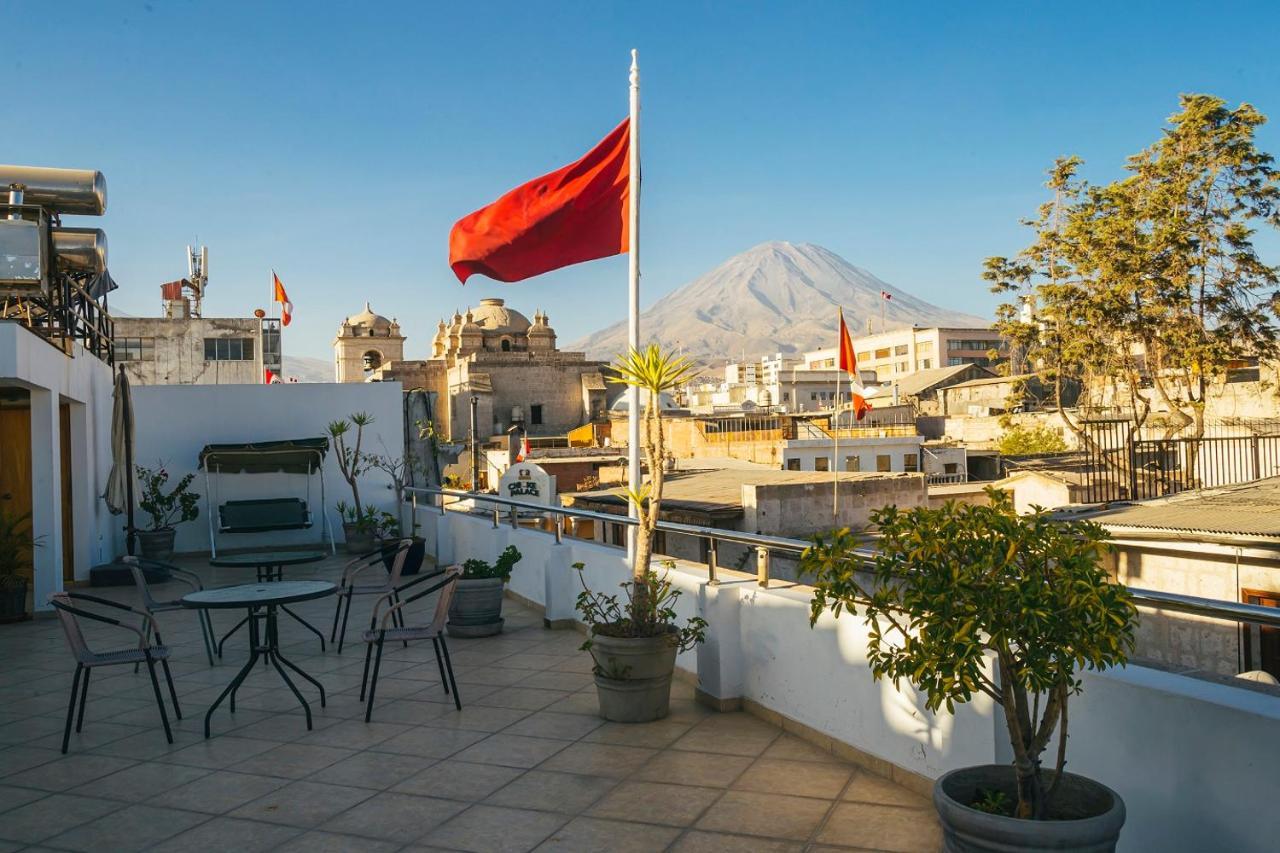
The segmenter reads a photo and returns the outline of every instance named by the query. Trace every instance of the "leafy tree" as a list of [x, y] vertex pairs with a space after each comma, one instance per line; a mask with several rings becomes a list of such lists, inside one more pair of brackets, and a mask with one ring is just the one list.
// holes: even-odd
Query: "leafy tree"
[[[1051, 816], [1049, 808], [1065, 763], [1069, 697], [1080, 692], [1079, 670], [1123, 665], [1132, 646], [1136, 611], [1124, 586], [1112, 582], [1100, 564], [1106, 532], [1093, 522], [1054, 523], [1044, 511], [1018, 516], [1009, 494], [988, 487], [989, 507], [948, 503], [939, 509], [886, 507], [871, 514], [879, 534], [872, 557], [864, 557], [867, 541], [846, 529], [816, 540], [801, 556], [800, 571], [815, 576], [811, 626], [829, 609], [838, 617], [844, 611], [862, 614], [868, 626], [868, 661], [875, 680], [908, 681], [924, 695], [927, 708], [935, 712], [984, 694], [1002, 706], [1014, 758], [1019, 817], [1041, 819]], [[1042, 778], [1041, 757], [1056, 731], [1060, 739], [1053, 778]]]
[[1231, 361], [1244, 357], [1273, 358], [1278, 353], [1276, 325], [1280, 269], [1262, 262], [1253, 246], [1254, 225], [1280, 226], [1280, 176], [1270, 155], [1257, 150], [1253, 136], [1266, 119], [1248, 103], [1232, 109], [1210, 95], [1185, 95], [1159, 141], [1127, 161], [1128, 178], [1098, 187], [1078, 179], [1079, 157], [1060, 158], [1048, 174], [1051, 197], [1027, 223], [1036, 233], [1033, 242], [1016, 256], [987, 258], [984, 275], [996, 291], [1013, 297], [998, 309], [998, 326], [1020, 357], [1054, 389], [1063, 421], [1086, 445], [1091, 441], [1077, 418], [1062, 403], [1063, 383], [1074, 378], [1082, 381], [1084, 406], [1108, 400], [1132, 412], [1134, 430], [1145, 424], [1157, 399], [1168, 409], [1171, 429], [1203, 437], [1206, 398], [1223, 379]]
[[[370, 466], [369, 455], [362, 453], [363, 429], [374, 422], [374, 417], [364, 412], [358, 412], [351, 415], [349, 420], [345, 419], [335, 420], [328, 425], [327, 432], [332, 439], [336, 459], [341, 475], [351, 488], [353, 498], [355, 518], [359, 519], [365, 515], [359, 491], [358, 479]], [[354, 444], [349, 446], [347, 441], [353, 424], [355, 428]]]
[[998, 447], [1001, 454], [1006, 456], [1066, 452], [1069, 448], [1059, 433], [1046, 425], [1015, 425], [1008, 428], [1001, 436]]

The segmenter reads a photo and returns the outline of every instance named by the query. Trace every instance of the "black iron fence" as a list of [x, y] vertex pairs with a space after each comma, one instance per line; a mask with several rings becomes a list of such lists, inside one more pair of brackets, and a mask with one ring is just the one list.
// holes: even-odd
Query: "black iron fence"
[[1082, 501], [1088, 503], [1157, 498], [1192, 489], [1225, 486], [1280, 475], [1280, 431], [1274, 434], [1169, 438], [1143, 438], [1130, 421], [1118, 418], [1085, 422], [1088, 438], [1084, 443], [1083, 490]]

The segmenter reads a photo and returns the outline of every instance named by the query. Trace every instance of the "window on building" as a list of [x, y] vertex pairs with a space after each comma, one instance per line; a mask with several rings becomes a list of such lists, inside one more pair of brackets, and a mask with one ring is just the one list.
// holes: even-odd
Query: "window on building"
[[896, 362], [895, 368], [898, 373], [905, 373], [909, 372], [909, 362], [906, 361]]
[[782, 402], [789, 402], [790, 398], [790, 392], [784, 391], [782, 394]]
[[859, 361], [867, 361], [871, 360], [871, 351], [864, 351], [856, 353], [856, 359]]
[[246, 361], [254, 359], [254, 340], [250, 338], [204, 338], [205, 361]]
[[117, 337], [115, 341], [115, 358], [119, 361], [147, 361], [154, 360], [154, 337], [139, 338]]
[[970, 351], [985, 351], [994, 348], [998, 348], [1000, 344], [999, 340], [985, 339], [952, 339], [947, 341], [947, 347], [948, 351], [955, 351], [959, 350]]
[[1253, 382], [1260, 382], [1260, 371], [1258, 357], [1247, 358], [1229, 361], [1226, 366], [1226, 375], [1225, 382], [1230, 383]]
[[990, 365], [990, 359], [984, 356], [950, 356], [948, 359], [948, 366], [956, 366], [966, 364], [973, 364], [985, 367]]
[[786, 470], [795, 471], [801, 470], [800, 461], [798, 458], [790, 458], [786, 460]]
[[894, 354], [897, 356], [907, 355], [908, 351], [908, 345], [897, 345], [894, 349]]
[[932, 353], [933, 348], [933, 341], [929, 340], [916, 341], [916, 350], [918, 354]]
[[621, 547], [626, 545], [626, 535], [624, 525], [616, 523], [610, 523], [609, 525], [611, 532], [611, 540], [613, 545]]
[[861, 470], [860, 460], [860, 456], [855, 455], [853, 456], [846, 456], [844, 462], [844, 470], [848, 472], [857, 472]]
[[880, 349], [876, 349], [874, 353], [875, 360], [889, 358], [891, 355], [891, 351], [888, 347]]
[[817, 392], [811, 392], [810, 397], [811, 401], [816, 401], [818, 398]]
[[891, 456], [887, 454], [877, 454], [876, 459], [876, 470], [879, 472], [889, 472], [892, 470], [891, 461]]
[[959, 473], [958, 468], [958, 463], [951, 462], [949, 463], [944, 463], [943, 468], [945, 474], [952, 475]]
[[814, 471], [830, 471], [830, 461], [828, 457], [823, 456], [821, 457], [816, 457], [814, 461]]
[[931, 369], [931, 359], [921, 359], [917, 361], [917, 369], [921, 370]]
[[532, 404], [530, 407], [530, 425], [541, 425], [543, 422], [543, 406], [540, 404]]
[[904, 456], [904, 471], [909, 472], [919, 472], [918, 458], [918, 454], [914, 453], [906, 453]]

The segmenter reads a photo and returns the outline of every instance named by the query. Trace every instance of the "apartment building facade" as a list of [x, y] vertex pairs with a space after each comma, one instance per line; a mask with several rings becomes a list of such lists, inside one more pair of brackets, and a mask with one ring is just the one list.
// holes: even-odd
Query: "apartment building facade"
[[[998, 332], [990, 328], [923, 328], [913, 327], [854, 338], [852, 342], [860, 371], [874, 370], [878, 381], [886, 382], [921, 370], [969, 364], [987, 367], [1004, 358], [1001, 354], [1007, 349]], [[804, 354], [803, 362], [806, 369], [835, 368], [838, 351], [833, 347]], [[991, 359], [992, 350], [997, 351], [997, 359]]]

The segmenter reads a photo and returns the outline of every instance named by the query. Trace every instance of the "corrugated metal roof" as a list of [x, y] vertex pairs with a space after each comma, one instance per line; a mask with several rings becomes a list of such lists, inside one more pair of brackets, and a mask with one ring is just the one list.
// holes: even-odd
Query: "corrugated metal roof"
[[898, 389], [901, 396], [915, 396], [928, 391], [940, 384], [958, 375], [975, 369], [984, 373], [991, 373], [979, 365], [965, 364], [916, 371], [905, 376], [893, 383]]
[[1271, 478], [1247, 484], [1184, 494], [1106, 510], [1093, 515], [1090, 519], [1109, 527], [1139, 528], [1194, 533], [1274, 538], [1280, 539], [1280, 478]]

